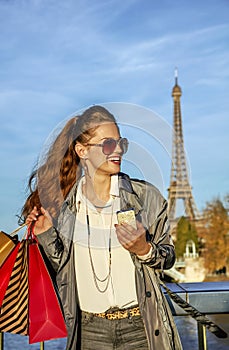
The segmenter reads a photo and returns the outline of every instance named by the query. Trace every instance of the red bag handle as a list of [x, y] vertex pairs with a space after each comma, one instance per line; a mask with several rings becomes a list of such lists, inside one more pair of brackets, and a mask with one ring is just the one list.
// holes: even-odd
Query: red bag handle
[[32, 221], [32, 223], [28, 226], [28, 230], [26, 238], [28, 240], [34, 241], [38, 242], [36, 235], [34, 234], [35, 222], [36, 221]]

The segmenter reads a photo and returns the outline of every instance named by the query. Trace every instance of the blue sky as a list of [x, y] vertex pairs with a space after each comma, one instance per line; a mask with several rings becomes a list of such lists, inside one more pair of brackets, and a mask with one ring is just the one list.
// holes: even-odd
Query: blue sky
[[[206, 202], [217, 196], [224, 197], [229, 191], [228, 171], [229, 165], [228, 147], [229, 105], [228, 91], [229, 55], [229, 0], [158, 1], [148, 0], [84, 0], [79, 1], [39, 0], [0, 0], [0, 158], [1, 163], [0, 180], [0, 217], [1, 229], [8, 231], [17, 226], [17, 215], [25, 198], [25, 189], [28, 177], [48, 136], [58, 124], [74, 113], [93, 104], [118, 102], [120, 106], [136, 106], [135, 111], [137, 116], [134, 120], [135, 133], [130, 130], [131, 116], [126, 122], [124, 113], [120, 118], [122, 123], [128, 122], [130, 135], [135, 134], [136, 130], [143, 130], [155, 138], [154, 122], [149, 125], [149, 120], [158, 118], [169, 134], [173, 120], [173, 103], [171, 92], [174, 85], [174, 68], [178, 67], [179, 75], [178, 82], [182, 89], [181, 101], [184, 137], [190, 171], [190, 179], [197, 207], [201, 210]], [[152, 145], [149, 154], [160, 174], [159, 186], [166, 197], [169, 184], [170, 168], [170, 157], [159, 156], [160, 152]], [[136, 165], [142, 157], [138, 151], [127, 163]], [[167, 153], [172, 152], [166, 142], [171, 142], [170, 137], [162, 137]], [[141, 165], [144, 175], [148, 180], [147, 168], [149, 163], [146, 156], [146, 164]], [[139, 106], [141, 111], [152, 110], [152, 119], [143, 113], [138, 116]], [[141, 148], [141, 141], [136, 136], [132, 144]]]

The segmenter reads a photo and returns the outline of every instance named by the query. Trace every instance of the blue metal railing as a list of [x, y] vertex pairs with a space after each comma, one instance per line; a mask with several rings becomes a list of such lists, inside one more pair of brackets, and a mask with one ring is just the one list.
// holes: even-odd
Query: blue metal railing
[[[190, 283], [168, 283], [166, 284], [172, 292], [177, 294], [186, 301], [202, 313], [206, 315], [223, 314], [229, 314], [229, 281], [225, 281], [223, 282], [212, 282]], [[198, 338], [198, 342], [199, 350], [207, 350], [208, 346], [207, 342], [206, 329], [201, 323], [197, 322]], [[171, 300], [167, 293], [165, 293], [167, 299], [171, 309], [174, 316], [188, 316], [188, 314], [180, 307]], [[0, 350], [4, 350], [4, 334], [0, 332]], [[45, 346], [45, 342], [40, 342], [40, 350], [44, 350]], [[229, 324], [229, 318], [228, 321]]]

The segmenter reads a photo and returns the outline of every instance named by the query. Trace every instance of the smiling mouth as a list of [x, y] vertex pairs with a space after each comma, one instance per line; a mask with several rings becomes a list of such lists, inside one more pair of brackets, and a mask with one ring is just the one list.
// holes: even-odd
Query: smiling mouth
[[108, 158], [108, 162], [109, 161], [116, 164], [121, 164], [121, 157], [117, 156], [112, 157]]

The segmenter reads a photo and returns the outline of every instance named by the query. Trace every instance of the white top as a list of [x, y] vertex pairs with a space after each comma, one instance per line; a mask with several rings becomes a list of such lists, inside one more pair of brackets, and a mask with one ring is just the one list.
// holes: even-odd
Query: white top
[[[75, 268], [79, 298], [80, 308], [85, 311], [96, 313], [104, 312], [111, 307], [116, 306], [123, 308], [137, 304], [137, 299], [135, 283], [135, 269], [130, 255], [128, 251], [122, 247], [117, 238], [114, 226], [117, 222], [116, 211], [120, 210], [120, 201], [117, 175], [112, 175], [111, 180], [110, 199], [102, 210], [98, 211], [82, 194], [82, 183], [86, 179], [82, 178], [79, 184], [76, 197], [77, 213], [74, 235], [74, 244]], [[86, 202], [88, 210], [90, 227], [90, 241], [91, 253], [95, 272], [99, 279], [103, 279], [109, 274], [109, 237], [111, 234], [111, 276], [107, 290], [103, 293], [99, 291], [96, 287], [89, 255], [88, 240], [88, 231], [86, 219]], [[104, 290], [108, 280], [101, 282], [97, 282], [101, 290]]]

